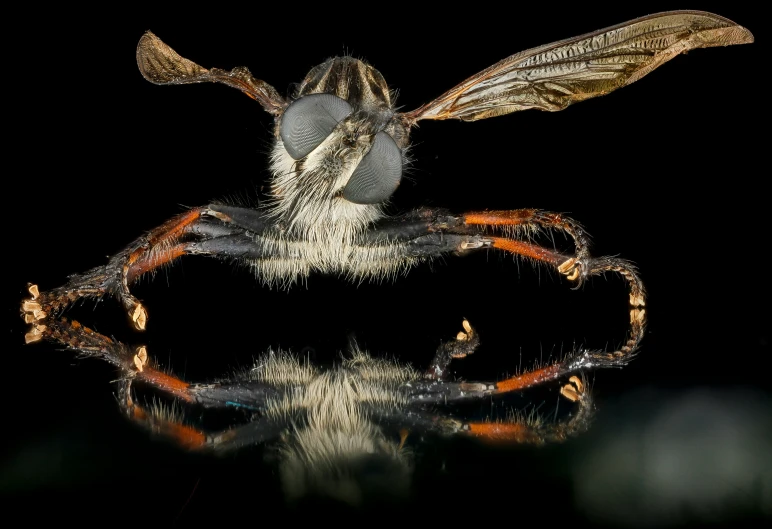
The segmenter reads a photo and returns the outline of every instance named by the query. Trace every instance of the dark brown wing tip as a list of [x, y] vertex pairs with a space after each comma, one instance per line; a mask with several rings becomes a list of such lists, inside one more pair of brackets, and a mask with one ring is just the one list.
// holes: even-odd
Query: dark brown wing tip
[[145, 79], [151, 82], [158, 83], [157, 77], [153, 74], [154, 70], [150, 63], [150, 58], [158, 47], [159, 44], [162, 45], [164, 44], [155, 34], [148, 30], [141, 37], [138, 43], [136, 51], [136, 58], [139, 69]]
[[193, 62], [182, 57], [153, 33], [148, 30], [142, 36], [137, 44], [136, 58], [139, 69], [145, 79], [155, 84], [181, 84], [205, 81], [208, 70]]

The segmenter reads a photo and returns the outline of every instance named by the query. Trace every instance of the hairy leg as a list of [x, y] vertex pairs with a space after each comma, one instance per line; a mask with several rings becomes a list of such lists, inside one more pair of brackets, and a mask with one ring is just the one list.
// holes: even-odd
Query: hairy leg
[[389, 416], [378, 416], [379, 423], [404, 428], [409, 431], [432, 432], [444, 435], [461, 434], [479, 438], [484, 441], [510, 443], [541, 444], [564, 441], [571, 436], [582, 432], [587, 428], [594, 412], [594, 405], [585, 379], [575, 375], [569, 378], [569, 382], [561, 388], [561, 395], [577, 405], [576, 411], [572, 413], [568, 420], [553, 423], [544, 421], [534, 414], [514, 414], [511, 419], [503, 421], [467, 421], [436, 413], [428, 412], [421, 408], [433, 402], [438, 404], [453, 400], [468, 400], [491, 395], [496, 392], [491, 390], [493, 383], [434, 383], [435, 387], [440, 385], [448, 387], [442, 399], [437, 392], [435, 400], [429, 393], [411, 395], [411, 403], [419, 408], [406, 413], [399, 411], [394, 412]]
[[541, 444], [564, 441], [574, 435], [581, 433], [587, 429], [593, 414], [594, 408], [591, 396], [586, 387], [586, 381], [576, 376], [571, 376], [568, 383], [561, 388], [561, 395], [577, 404], [578, 408], [567, 421], [552, 423], [547, 423], [538, 419], [521, 416], [516, 416], [512, 421], [482, 422], [471, 422], [463, 424], [460, 430], [468, 435], [490, 442]]
[[249, 445], [260, 444], [274, 439], [279, 436], [286, 426], [282, 423], [261, 419], [217, 432], [207, 432], [185, 423], [182, 412], [173, 407], [154, 403], [144, 406], [137, 403], [131, 392], [131, 379], [122, 381], [118, 396], [119, 406], [129, 419], [143, 428], [188, 450], [213, 450], [219, 452], [233, 450]]
[[46, 324], [35, 323], [31, 332], [36, 336], [33, 341], [46, 340], [78, 352], [81, 356], [98, 358], [117, 367], [120, 372], [120, 379], [140, 383], [183, 402], [209, 408], [240, 408], [251, 411], [260, 411], [267, 398], [280, 398], [282, 393], [274, 387], [263, 382], [238, 377], [213, 383], [191, 383], [172, 375], [153, 365], [145, 346], [131, 347], [97, 332], [75, 321], [71, 321], [65, 318], [49, 319]]
[[[187, 449], [204, 449], [227, 450], [271, 439], [277, 436], [286, 425], [279, 422], [261, 419], [217, 433], [207, 433], [185, 423], [177, 403], [222, 409], [234, 407], [256, 412], [261, 410], [266, 399], [280, 397], [281, 393], [271, 386], [257, 381], [243, 380], [224, 381], [215, 383], [190, 383], [164, 372], [153, 365], [144, 346], [131, 347], [101, 334], [75, 321], [59, 318], [48, 321], [46, 325], [39, 323], [33, 324], [33, 330], [41, 339], [61, 345], [86, 357], [98, 358], [117, 367], [120, 371], [118, 397], [118, 402], [121, 409], [131, 420], [154, 433], [169, 439]], [[139, 404], [132, 395], [131, 387], [137, 382], [175, 399], [175, 405], [166, 406], [154, 402], [148, 405]]]

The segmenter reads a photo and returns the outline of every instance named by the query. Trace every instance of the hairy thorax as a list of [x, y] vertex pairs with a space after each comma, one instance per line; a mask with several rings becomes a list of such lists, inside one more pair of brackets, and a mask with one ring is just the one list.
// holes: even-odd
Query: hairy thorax
[[273, 227], [256, 237], [268, 258], [251, 261], [258, 279], [269, 284], [291, 284], [303, 279], [314, 272], [340, 275], [355, 281], [367, 279], [380, 280], [398, 275], [418, 263], [421, 259], [407, 256], [402, 243], [384, 241], [378, 244], [363, 244], [363, 235], [376, 222], [385, 217], [381, 204], [356, 204], [342, 197], [341, 192], [358, 160], [363, 156], [362, 149], [350, 148], [351, 153], [341, 153], [340, 145], [333, 145], [334, 137], [327, 149], [320, 149], [307, 159], [298, 161], [289, 156], [280, 139], [276, 141], [271, 160], [272, 178], [270, 199], [264, 206], [266, 212], [274, 221]]

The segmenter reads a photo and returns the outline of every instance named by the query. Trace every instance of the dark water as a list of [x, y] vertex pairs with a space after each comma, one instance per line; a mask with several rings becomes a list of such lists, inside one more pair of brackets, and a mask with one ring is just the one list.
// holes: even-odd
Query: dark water
[[[113, 394], [114, 368], [46, 345], [22, 346], [25, 327], [16, 314], [28, 280], [48, 289], [95, 265], [182, 209], [222, 197], [253, 198], [265, 180], [271, 120], [252, 100], [222, 86], [155, 87], [144, 81], [135, 68], [134, 47], [143, 30], [151, 29], [182, 54], [206, 66], [246, 66], [282, 92], [319, 61], [344, 51], [369, 59], [400, 92], [399, 103], [409, 111], [510, 53], [661, 10], [651, 6], [554, 14], [523, 7], [474, 25], [463, 14], [437, 25], [422, 17], [411, 31], [395, 30], [403, 21], [380, 25], [377, 32], [352, 25], [277, 22], [283, 32], [303, 35], [309, 50], [291, 53], [257, 26], [247, 32], [242, 22], [185, 24], [149, 16], [86, 28], [71, 14], [54, 28], [28, 30], [43, 52], [16, 55], [28, 70], [43, 63], [44, 75], [14, 82], [25, 119], [12, 122], [11, 158], [24, 169], [11, 175], [20, 189], [11, 193], [14, 242], [6, 301], [5, 430], [0, 476], [3, 503], [30, 516], [88, 523], [129, 519], [155, 524], [262, 523], [269, 513], [294, 518], [361, 515], [391, 522], [475, 519], [477, 523], [552, 523], [648, 527], [758, 522], [772, 515], [772, 386], [769, 382], [769, 283], [766, 277], [766, 194], [760, 189], [766, 142], [757, 131], [760, 109], [749, 92], [764, 44], [694, 51], [620, 92], [555, 113], [529, 112], [473, 123], [426, 123], [414, 132], [413, 170], [394, 198], [393, 212], [425, 205], [460, 210], [536, 207], [569, 213], [593, 235], [593, 255], [618, 254], [637, 263], [649, 292], [649, 330], [638, 358], [626, 368], [590, 374], [599, 413], [589, 433], [567, 443], [543, 448], [488, 446], [465, 439], [407, 439], [415, 460], [407, 497], [396, 501], [381, 493], [356, 511], [316, 498], [287, 506], [269, 447], [257, 447], [219, 458], [190, 454], [150, 437], [120, 416]], [[314, 277], [288, 290], [271, 290], [256, 283], [248, 271], [205, 259], [188, 259], [133, 289], [151, 313], [147, 332], [133, 333], [115, 302], [78, 307], [72, 314], [127, 343], [144, 343], [153, 357], [189, 380], [211, 380], [274, 346], [308, 354], [319, 364], [333, 362], [352, 336], [374, 354], [388, 354], [421, 368], [428, 363], [439, 341], [454, 336], [464, 316], [476, 326], [484, 343], [476, 355], [453, 366], [457, 377], [493, 380], [582, 344], [602, 348], [620, 344], [627, 326], [626, 295], [622, 281], [597, 279], [578, 292], [552, 274], [492, 253], [439, 261], [392, 283], [352, 285], [335, 278]], [[476, 414], [501, 413], [514, 406], [536, 408], [549, 421], [559, 400], [557, 383], [503, 402], [482, 401]], [[725, 15], [761, 35], [758, 16], [729, 4], [695, 6]]]

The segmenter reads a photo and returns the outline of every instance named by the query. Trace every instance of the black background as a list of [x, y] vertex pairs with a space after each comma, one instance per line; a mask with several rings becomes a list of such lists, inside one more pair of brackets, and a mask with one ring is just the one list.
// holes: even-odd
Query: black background
[[[699, 50], [677, 58], [630, 87], [557, 113], [525, 112], [478, 122], [423, 122], [413, 134], [412, 170], [394, 197], [391, 213], [425, 205], [458, 211], [534, 207], [568, 213], [592, 233], [594, 255], [618, 254], [637, 263], [649, 292], [649, 329], [640, 356], [625, 369], [599, 372], [592, 377], [599, 410], [596, 427], [582, 439], [545, 449], [489, 447], [463, 441], [415, 444], [416, 466], [410, 508], [428, 516], [472, 516], [486, 520], [573, 520], [572, 524], [636, 522], [642, 524], [754, 521], [770, 513], [770, 469], [769, 296], [766, 174], [769, 144], [766, 93], [762, 80], [766, 30], [759, 12], [726, 1], [689, 6], [654, 3], [603, 8], [480, 4], [416, 13], [413, 6], [334, 4], [314, 13], [293, 5], [251, 5], [244, 10], [159, 13], [149, 6], [111, 12], [27, 13], [6, 36], [6, 148], [7, 224], [11, 239], [6, 307], [5, 453], [0, 461], [1, 497], [30, 514], [93, 522], [118, 515], [190, 525], [205, 520], [229, 522], [276, 513], [293, 517], [310, 511], [283, 505], [277, 476], [258, 450], [220, 459], [189, 455], [148, 437], [121, 417], [113, 398], [114, 369], [44, 344], [23, 346], [24, 323], [16, 317], [28, 280], [47, 290], [106, 260], [138, 235], [188, 207], [223, 198], [254, 202], [265, 182], [272, 118], [243, 94], [220, 85], [157, 87], [143, 80], [135, 65], [135, 45], [148, 28], [182, 55], [206, 67], [246, 67], [283, 93], [326, 57], [349, 53], [379, 68], [406, 111], [416, 108], [474, 73], [515, 52], [663, 10], [690, 6], [719, 13], [754, 31], [754, 45]], [[595, 279], [579, 292], [547, 270], [519, 266], [506, 256], [480, 254], [425, 266], [392, 283], [352, 285], [336, 278], [314, 277], [287, 290], [263, 288], [248, 270], [191, 257], [133, 289], [150, 311], [148, 331], [134, 334], [114, 302], [79, 308], [76, 316], [129, 343], [145, 343], [156, 360], [194, 381], [215, 377], [272, 347], [308, 352], [321, 363], [333, 360], [352, 336], [370, 350], [424, 367], [440, 340], [453, 336], [465, 316], [481, 331], [483, 346], [476, 356], [454, 367], [460, 377], [492, 380], [580, 343], [593, 347], [617, 346], [624, 336], [628, 312], [622, 281]], [[696, 423], [680, 422], [689, 447], [689, 433], [703, 441], [712, 427], [754, 440], [762, 449], [745, 453], [759, 468], [758, 487], [730, 491], [746, 498], [737, 505], [684, 504], [671, 519], [637, 492], [635, 471], [594, 510], [580, 490], [591, 478], [598, 455], [621, 441], [649, 436], [661, 416], [685, 403], [699, 402]], [[717, 434], [712, 453], [684, 471], [694, 478], [740, 449]], [[554, 409], [559, 383], [527, 399], [548, 416]], [[749, 417], [747, 422], [723, 426], [722, 417]], [[377, 513], [400, 520], [408, 513], [398, 509]], [[311, 513], [334, 512], [331, 505], [319, 504]]]

